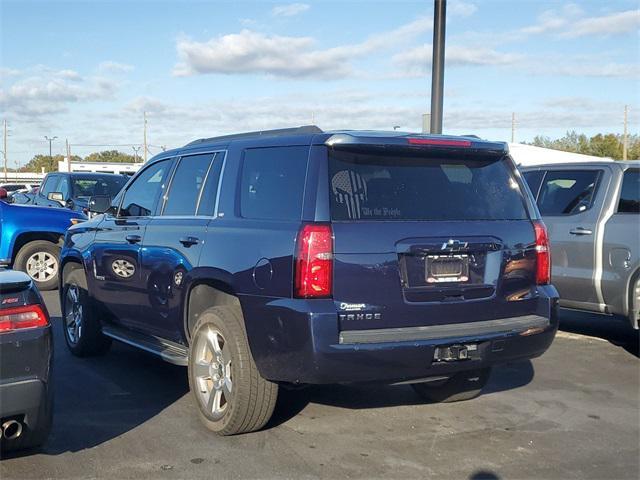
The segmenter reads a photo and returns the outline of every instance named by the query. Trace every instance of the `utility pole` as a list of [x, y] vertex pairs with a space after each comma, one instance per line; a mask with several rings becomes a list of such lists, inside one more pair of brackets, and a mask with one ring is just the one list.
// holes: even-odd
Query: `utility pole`
[[511, 143], [515, 143], [515, 139], [516, 121], [515, 112], [512, 112], [511, 129]]
[[8, 181], [8, 167], [7, 146], [7, 121], [5, 118], [4, 122], [3, 137], [3, 145], [4, 167], [4, 172], [5, 182]]
[[444, 65], [445, 59], [446, 8], [446, 0], [434, 0], [434, 19], [433, 42], [432, 65], [431, 109], [431, 124], [430, 133], [435, 134], [442, 134], [443, 114]]
[[66, 153], [67, 159], [68, 171], [69, 173], [72, 171], [71, 168], [71, 161], [70, 146], [68, 140], [69, 139], [65, 139], [66, 147]]
[[623, 145], [623, 160], [627, 161], [628, 157], [628, 105], [625, 105], [624, 110], [624, 122]]
[[55, 139], [59, 138], [57, 136], [49, 137], [45, 135], [44, 137], [49, 143], [49, 153], [50, 163], [52, 163], [52, 143]]
[[147, 148], [148, 150], [147, 143], [147, 123], [146, 110], [143, 114], [144, 118], [144, 161], [146, 164], [147, 160]]
[[132, 146], [132, 148], [134, 151], [134, 163], [137, 163], [138, 159], [138, 152], [141, 148], [140, 146], [136, 147], [137, 146]]

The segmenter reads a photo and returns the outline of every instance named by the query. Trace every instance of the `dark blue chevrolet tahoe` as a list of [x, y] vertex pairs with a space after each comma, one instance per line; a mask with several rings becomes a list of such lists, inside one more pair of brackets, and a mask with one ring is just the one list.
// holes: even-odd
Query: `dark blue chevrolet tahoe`
[[113, 339], [147, 350], [173, 363], [188, 366], [188, 376], [199, 415], [209, 429], [225, 435], [257, 430], [266, 424], [273, 412], [279, 386], [364, 382], [411, 384], [418, 393], [430, 401], [467, 400], [479, 394], [494, 364], [535, 357], [547, 350], [557, 330], [557, 292], [549, 283], [550, 267], [547, 235], [529, 191], [510, 159], [506, 144], [483, 141], [473, 137], [426, 136], [396, 132], [350, 131], [326, 132], [312, 126], [199, 140], [151, 159], [109, 205], [93, 200], [93, 210], [104, 214], [68, 229], [61, 257], [63, 272], [60, 290], [65, 340], [72, 353], [81, 356], [104, 353]]

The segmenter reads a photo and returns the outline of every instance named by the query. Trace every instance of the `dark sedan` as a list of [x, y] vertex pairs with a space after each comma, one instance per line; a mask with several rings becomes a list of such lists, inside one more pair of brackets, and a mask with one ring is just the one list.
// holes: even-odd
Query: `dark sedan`
[[30, 277], [18, 271], [0, 269], [0, 448], [2, 452], [39, 446], [45, 442], [50, 432], [52, 420], [52, 394], [51, 379], [53, 348], [51, 327], [47, 310], [38, 291]]

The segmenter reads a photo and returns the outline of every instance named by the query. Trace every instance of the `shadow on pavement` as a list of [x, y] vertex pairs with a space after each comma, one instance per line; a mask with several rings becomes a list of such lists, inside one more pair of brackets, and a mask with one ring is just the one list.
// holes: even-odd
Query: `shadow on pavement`
[[[52, 322], [54, 334], [54, 386], [55, 392], [53, 429], [45, 446], [39, 451], [44, 454], [57, 455], [69, 451], [73, 452], [91, 448], [123, 434], [152, 418], [189, 392], [186, 369], [163, 362], [154, 356], [116, 342], [108, 353], [101, 357], [78, 358], [72, 356], [64, 343], [59, 317], [54, 317]], [[34, 452], [24, 451], [16, 455], [26, 455]]]
[[[424, 404], [429, 403], [417, 395], [409, 385], [325, 385], [323, 386], [312, 386], [295, 390], [281, 389], [274, 414], [266, 428], [272, 428], [284, 423], [302, 411], [309, 403], [313, 403], [351, 409], [360, 409], [381, 408]], [[483, 395], [519, 388], [531, 382], [534, 377], [534, 369], [530, 360], [502, 365], [494, 368], [487, 386], [483, 390]]]
[[640, 343], [638, 331], [631, 328], [628, 319], [618, 316], [613, 316], [593, 314], [592, 313], [561, 309], [559, 317], [560, 319], [560, 330], [567, 332], [600, 338], [608, 341], [614, 345], [622, 348], [636, 357], [640, 357]]

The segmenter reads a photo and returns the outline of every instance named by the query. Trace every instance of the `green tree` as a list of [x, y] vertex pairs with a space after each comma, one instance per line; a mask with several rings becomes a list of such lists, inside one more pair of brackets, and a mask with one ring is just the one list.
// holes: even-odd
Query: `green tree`
[[[607, 134], [597, 134], [589, 138], [583, 134], [579, 134], [574, 131], [569, 131], [562, 137], [558, 139], [553, 139], [543, 136], [537, 136], [528, 144], [536, 146], [570, 152], [602, 157], [607, 157], [616, 160], [621, 160], [623, 156], [623, 139], [621, 135], [611, 133]], [[637, 135], [630, 135], [628, 139], [628, 154], [627, 156], [629, 160], [640, 159], [640, 137]]]
[[[125, 163], [133, 163], [135, 159], [134, 155], [130, 155], [116, 150], [109, 150], [107, 151], [95, 152], [85, 157], [85, 161], [96, 162], [102, 162]], [[140, 158], [137, 159], [140, 161]]]
[[[41, 172], [43, 167], [45, 172], [58, 171], [58, 162], [64, 160], [64, 155], [55, 155], [51, 157], [47, 155], [42, 155], [38, 154], [33, 157], [25, 166], [20, 169], [20, 171], [27, 172]], [[72, 161], [82, 161], [82, 158], [78, 156], [72, 155]]]

